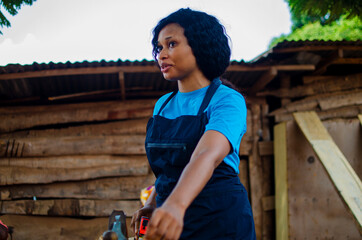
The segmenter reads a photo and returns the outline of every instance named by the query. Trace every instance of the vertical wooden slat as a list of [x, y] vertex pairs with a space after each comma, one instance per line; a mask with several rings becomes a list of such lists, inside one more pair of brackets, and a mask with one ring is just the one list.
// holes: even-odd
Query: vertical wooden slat
[[358, 117], [360, 121], [360, 122], [362, 126], [362, 114], [359, 114]]
[[287, 167], [287, 153], [286, 130], [286, 123], [284, 122], [279, 124], [274, 127], [274, 157], [275, 179], [275, 199], [276, 221], [276, 239], [281, 240], [287, 240], [289, 235], [288, 214], [288, 208]]
[[119, 72], [118, 74], [120, 86], [121, 94], [121, 98], [123, 102], [126, 98], [126, 96], [125, 83], [124, 72]]
[[252, 153], [249, 157], [250, 194], [251, 198], [251, 204], [253, 211], [256, 235], [257, 239], [262, 239], [262, 226], [263, 218], [262, 220], [263, 214], [262, 204], [263, 190], [262, 192], [263, 179], [262, 164], [258, 149], [258, 145], [259, 139], [262, 135], [261, 122], [261, 114], [260, 105], [251, 105], [252, 119], [252, 128], [253, 140]]

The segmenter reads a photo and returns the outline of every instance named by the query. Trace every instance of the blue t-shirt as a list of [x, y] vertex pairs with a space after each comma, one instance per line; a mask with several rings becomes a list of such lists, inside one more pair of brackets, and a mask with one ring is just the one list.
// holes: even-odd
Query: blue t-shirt
[[[209, 130], [214, 130], [223, 134], [229, 141], [232, 147], [232, 152], [224, 158], [224, 162], [233, 168], [237, 174], [239, 171], [239, 150], [240, 142], [247, 128], [246, 123], [246, 119], [247, 111], [245, 101], [242, 95], [236, 91], [222, 84], [221, 84], [215, 93], [205, 111], [209, 120], [206, 126], [205, 132]], [[166, 105], [159, 115], [169, 119], [174, 119], [183, 115], [197, 115], [199, 109], [209, 86], [190, 92], [178, 92]], [[168, 93], [160, 98], [156, 103], [153, 114], [156, 115], [163, 104], [171, 93]]]

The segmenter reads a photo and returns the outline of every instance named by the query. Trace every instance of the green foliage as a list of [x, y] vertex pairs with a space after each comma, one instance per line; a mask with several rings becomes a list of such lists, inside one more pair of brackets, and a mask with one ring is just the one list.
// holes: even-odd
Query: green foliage
[[290, 8], [293, 24], [296, 26], [293, 26], [293, 30], [306, 24], [312, 22], [318, 21], [322, 24], [329, 24], [333, 22], [338, 20], [343, 14], [347, 19], [351, 19], [355, 17], [359, 17], [362, 21], [362, 1], [360, 0], [300, 0], [286, 0]]
[[[7, 12], [13, 16], [15, 16], [18, 12], [19, 9], [20, 11], [21, 6], [25, 4], [26, 5], [32, 5], [35, 0], [0, 0], [0, 26], [2, 29], [5, 25], [5, 27], [10, 27], [11, 25], [7, 18], [4, 15], [2, 11], [2, 8], [4, 8]], [[2, 33], [0, 30], [0, 34], [2, 34]]]
[[339, 20], [323, 26], [320, 22], [309, 23], [305, 25], [300, 28], [294, 30], [291, 34], [287, 35], [282, 35], [278, 37], [272, 39], [269, 45], [269, 49], [270, 48], [276, 45], [276, 44], [285, 40], [289, 41], [308, 40], [314, 40], [335, 41], [346, 40], [351, 41], [358, 40], [362, 40], [362, 23], [361, 19], [357, 16], [349, 20], [347, 15], [343, 15]]

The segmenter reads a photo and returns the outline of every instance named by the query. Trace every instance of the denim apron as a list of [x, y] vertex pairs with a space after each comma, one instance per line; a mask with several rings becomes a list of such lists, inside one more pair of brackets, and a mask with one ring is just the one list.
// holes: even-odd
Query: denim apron
[[[246, 190], [240, 182], [239, 178], [235, 171], [223, 161], [214, 171], [213, 175], [199, 195], [195, 199], [186, 211], [184, 219], [184, 228], [180, 239], [255, 239], [254, 224], [250, 205], [247, 196]], [[147, 125], [147, 132], [145, 144], [147, 156], [152, 170], [156, 177], [155, 187], [157, 194], [156, 200], [158, 208], [166, 200], [175, 186], [183, 170], [190, 160], [192, 154], [197, 144], [204, 133], [208, 120], [206, 113], [204, 112], [217, 89], [222, 82], [217, 78], [210, 84], [197, 115], [184, 115], [172, 120], [159, 115], [167, 104], [175, 95], [177, 91], [173, 92], [160, 108], [159, 112], [150, 119]]]

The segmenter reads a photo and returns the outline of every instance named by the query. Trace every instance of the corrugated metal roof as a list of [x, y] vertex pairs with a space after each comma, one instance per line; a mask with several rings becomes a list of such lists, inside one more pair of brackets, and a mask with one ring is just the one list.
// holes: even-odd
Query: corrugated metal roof
[[[156, 66], [154, 61], [124, 61], [120, 59], [116, 61], [72, 62], [60, 63], [34, 63], [29, 65], [11, 64], [0, 68], [0, 100], [2, 105], [15, 101], [29, 98], [40, 103], [49, 103], [50, 99], [67, 99], [61, 97], [74, 94], [84, 94], [81, 98], [101, 100], [120, 97], [120, 83], [118, 72], [124, 70], [124, 85], [127, 98], [157, 97], [166, 92], [174, 90], [178, 87], [175, 82], [165, 81]], [[343, 49], [343, 56], [349, 58], [362, 58], [362, 41], [294, 41], [286, 42], [280, 43], [270, 50], [262, 54], [251, 62], [237, 61], [231, 61], [229, 70], [222, 76], [236, 85], [239, 89], [246, 90], [252, 87], [271, 66], [290, 65], [311, 65], [315, 66], [323, 59], [327, 59], [338, 51], [338, 49]], [[87, 73], [88, 69], [100, 69], [100, 72]], [[79, 99], [79, 96], [67, 97], [72, 100]], [[305, 70], [294, 71], [294, 74], [299, 74]], [[64, 70], [69, 72], [63, 74]], [[36, 73], [43, 72], [43, 75]], [[335, 74], [335, 69], [331, 73]]]

